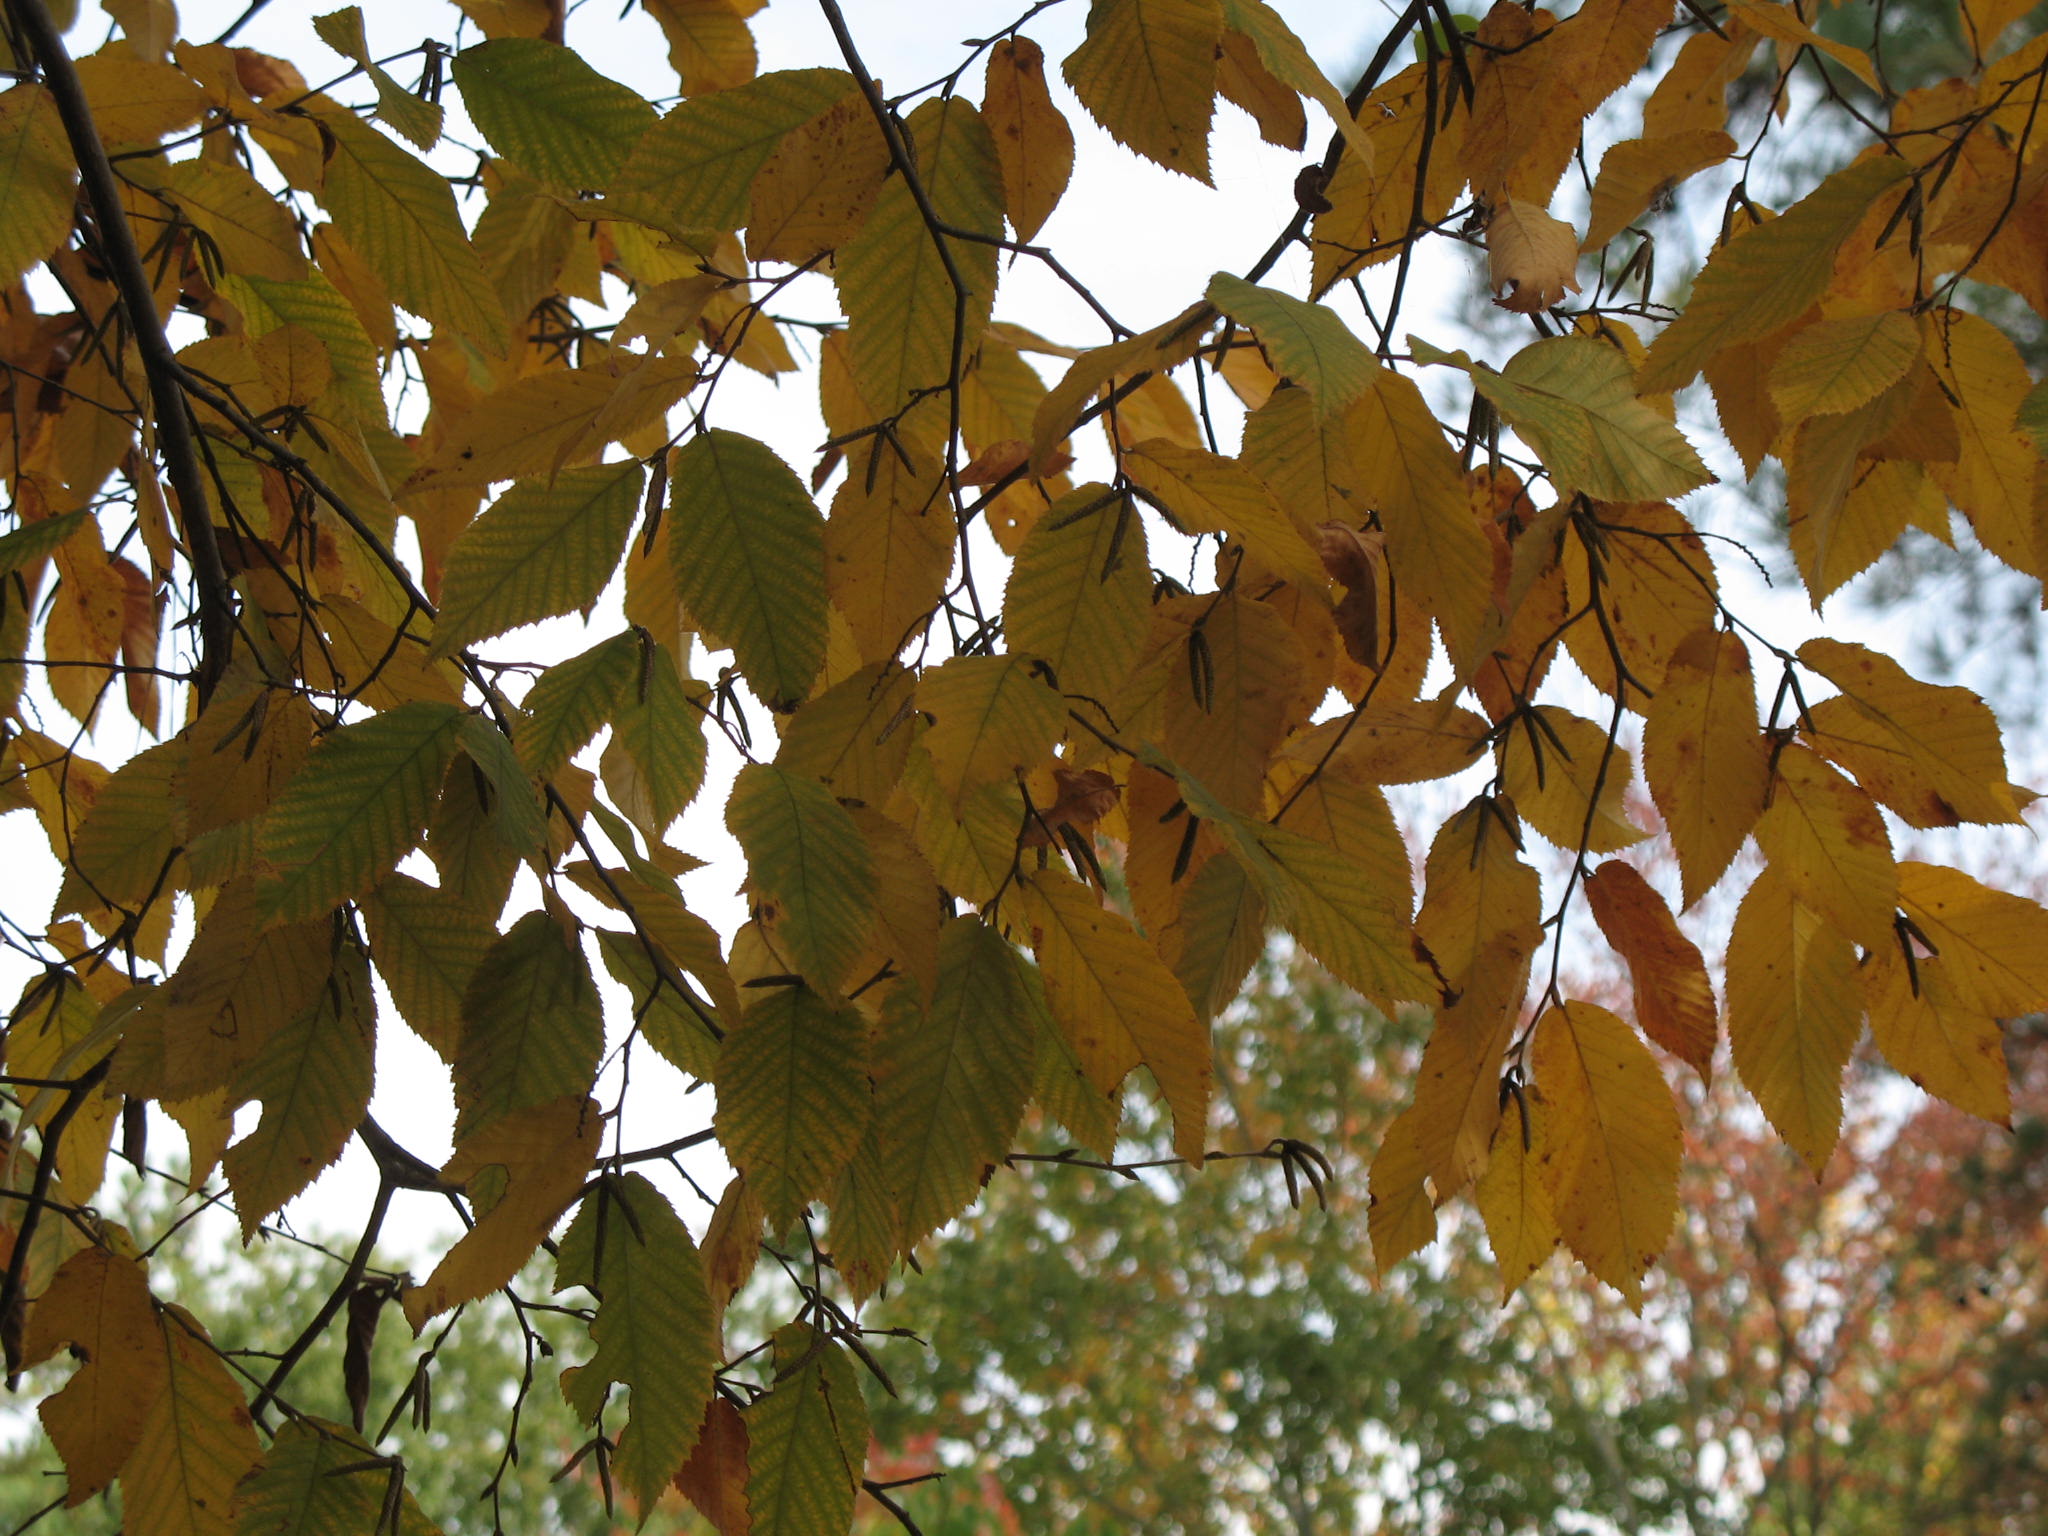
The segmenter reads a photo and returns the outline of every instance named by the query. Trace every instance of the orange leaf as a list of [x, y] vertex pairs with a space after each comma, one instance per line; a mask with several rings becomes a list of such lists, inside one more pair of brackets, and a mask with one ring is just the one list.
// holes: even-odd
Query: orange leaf
[[1604, 935], [1630, 967], [1637, 1021], [1647, 1035], [1711, 1081], [1713, 1056], [1718, 1037], [1718, 1020], [1712, 987], [1701, 952], [1682, 932], [1660, 896], [1632, 865], [1609, 859], [1587, 879], [1585, 889], [1591, 910]]

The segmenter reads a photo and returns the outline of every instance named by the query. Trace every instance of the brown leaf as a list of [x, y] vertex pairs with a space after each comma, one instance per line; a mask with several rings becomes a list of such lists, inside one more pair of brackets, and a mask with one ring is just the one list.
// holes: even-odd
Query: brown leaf
[[1361, 665], [1378, 670], [1378, 572], [1384, 565], [1384, 534], [1333, 521], [1318, 523], [1318, 552], [1328, 575], [1348, 589], [1334, 611], [1334, 618], [1348, 654]]
[[1020, 839], [1020, 846], [1027, 847], [1043, 846], [1052, 842], [1055, 834], [1064, 826], [1084, 831], [1116, 807], [1119, 796], [1118, 786], [1110, 773], [1093, 769], [1073, 769], [1056, 765], [1051, 771], [1058, 791], [1053, 804], [1032, 817]]
[[1533, 205], [1510, 197], [1495, 208], [1487, 228], [1489, 284], [1499, 306], [1518, 313], [1536, 313], [1560, 303], [1567, 294], [1581, 291], [1575, 277], [1579, 241], [1574, 227]]
[[689, 1459], [674, 1477], [673, 1484], [722, 1536], [747, 1536], [752, 1522], [747, 1498], [749, 1437], [746, 1422], [737, 1409], [723, 1397], [713, 1396]]
[[[1030, 444], [1024, 440], [1012, 438], [991, 443], [957, 474], [962, 486], [985, 487], [1003, 480], [1027, 464], [1030, 457]], [[1072, 465], [1072, 455], [1060, 450], [1052, 450], [1039, 468], [1040, 477], [1057, 475]]]

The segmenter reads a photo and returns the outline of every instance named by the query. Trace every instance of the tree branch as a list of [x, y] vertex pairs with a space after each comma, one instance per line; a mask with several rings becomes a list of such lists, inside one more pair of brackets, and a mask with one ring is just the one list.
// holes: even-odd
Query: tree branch
[[114, 283], [150, 387], [159, 447], [178, 505], [178, 522], [195, 578], [201, 653], [196, 675], [197, 700], [203, 705], [226, 670], [234, 636], [234, 598], [214, 533], [206, 491], [176, 361], [156, 311], [154, 293], [121, 201], [120, 189], [94, 125], [84, 89], [44, 0], [6, 0], [7, 9], [31, 48], [56, 105], [80, 171], [81, 184], [99, 235], [102, 258]]

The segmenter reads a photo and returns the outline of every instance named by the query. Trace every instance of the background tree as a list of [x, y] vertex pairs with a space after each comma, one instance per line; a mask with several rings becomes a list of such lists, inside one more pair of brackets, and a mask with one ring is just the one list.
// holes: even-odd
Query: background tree
[[[582, 1427], [575, 1474], [644, 1514], [679, 1490], [727, 1531], [835, 1532], [866, 1498], [909, 1527], [897, 1485], [871, 1472], [868, 1390], [895, 1335], [866, 1304], [1047, 1127], [1113, 1164], [1123, 1119], [1189, 1167], [1241, 1158], [1298, 1194], [1325, 1166], [1287, 1124], [1224, 1123], [1212, 1033], [1274, 932], [1404, 1028], [1354, 1041], [1405, 1104], [1376, 1138], [1365, 1221], [1379, 1272], [1479, 1218], [1510, 1294], [1560, 1245], [1635, 1307], [1678, 1219], [1684, 1119], [1665, 1066], [1707, 1079], [1723, 1030], [1705, 958], [1634, 864], [1634, 741], [1691, 909], [1754, 838], [1763, 861], [1725, 936], [1728, 1054], [1762, 1113], [1812, 1170], [1834, 1166], [1845, 1068], [1865, 1024], [1892, 1067], [1987, 1121], [2010, 1119], [2004, 1021], [2048, 1007], [2048, 912], [1945, 863], [1901, 858], [1895, 830], [2021, 823], [1996, 718], [1980, 700], [1835, 636], [1778, 644], [1681, 500], [1711, 479], [1673, 398], [1703, 375], [1744, 470], [1783, 461], [1794, 563], [1816, 603], [1900, 537], [1960, 512], [1999, 560], [2040, 578], [2041, 395], [2011, 337], [1956, 302], [1970, 280], [2043, 304], [2036, 127], [2048, 49], [2010, 34], [2022, 5], [1968, 0], [1964, 72], [1911, 91], [1780, 3], [1676, 14], [1664, 0], [1594, 0], [1563, 19], [1502, 0], [1467, 34], [1416, 0], [1343, 92], [1262, 0], [1094, 0], [1048, 65], [1062, 10], [1000, 18], [906, 96], [885, 95], [839, 5], [822, 0], [824, 64], [761, 72], [744, 0], [654, 3], [682, 94], [666, 112], [592, 66], [558, 5], [467, 0], [458, 34], [390, 56], [355, 9], [313, 23], [346, 72], [322, 86], [269, 52], [184, 37], [168, 5], [122, 0], [96, 53], [37, 0], [6, 0], [15, 85], [0, 96], [8, 480], [0, 791], [48, 845], [55, 893], [0, 929], [28, 976], [8, 1025], [0, 1338], [9, 1370], [79, 1362], [38, 1408], [75, 1509], [116, 1484], [129, 1532], [424, 1525], [399, 1441], [377, 1431], [419, 1375], [372, 1376], [347, 1420], [320, 1412], [306, 1362], [380, 1291], [387, 1223], [452, 1209], [461, 1229], [389, 1297], [423, 1351], [518, 1276], [540, 1248], [573, 1336], [557, 1385]], [[1123, 249], [1045, 248], [1084, 113], [1140, 157], [1206, 185], [1219, 98], [1295, 153], [1316, 110], [1332, 130], [1267, 252], [1121, 319], [1084, 277]], [[375, 1194], [278, 1345], [267, 1323], [179, 1303], [96, 1201], [115, 1144], [136, 1165], [169, 1121], [252, 1239], [352, 1144], [374, 1165]], [[1210, 1391], [1277, 1439], [1269, 1486], [1290, 1519], [1333, 1517], [1393, 1412], [1410, 1443], [1453, 1442], [1456, 1398], [1339, 1399], [1334, 1440], [1269, 1375], [1325, 1368], [1310, 1336], [1247, 1331]], [[1730, 132], [1729, 86], [1769, 55], [1774, 103], [1840, 115], [1841, 161], [1782, 197]], [[1489, 294], [1538, 336], [1477, 359], [1413, 334], [1426, 257], [1450, 241], [1484, 246]], [[795, 372], [797, 340], [814, 356], [825, 443], [805, 478], [735, 419], [735, 369]], [[1677, 307], [1655, 297], [1651, 205], [1696, 175], [1733, 177], [1721, 239]], [[376, 1065], [402, 1026], [453, 1093], [448, 1149], [369, 1113]], [[1315, 1066], [1286, 1030], [1224, 1057], [1248, 1094]], [[702, 847], [747, 900], [727, 934], [683, 899]], [[1581, 948], [1630, 972], [1621, 1013], [1562, 982]], [[1086, 317], [1052, 340], [1015, 301], [1028, 271]], [[1156, 1287], [1169, 1313], [1229, 1287], [1206, 1256]], [[738, 854], [674, 830], [708, 783]], [[1641, 132], [1614, 138], [1591, 114], [1642, 74]], [[516, 632], [604, 607], [568, 659]], [[1421, 898], [1388, 789], [1423, 809]], [[1263, 1491], [1175, 1489], [1193, 1521]], [[715, 1197], [683, 1158], [715, 1147], [737, 1172]], [[1557, 189], [1575, 159], [1591, 172], [1581, 231]], [[727, 1308], [756, 1269], [780, 1312]], [[119, 711], [158, 743], [131, 754], [108, 734]], [[1867, 83], [1883, 117], [1835, 87], [1837, 69]], [[550, 1384], [522, 1369], [507, 1419]], [[1460, 1469], [1477, 1519], [1494, 1485]]]

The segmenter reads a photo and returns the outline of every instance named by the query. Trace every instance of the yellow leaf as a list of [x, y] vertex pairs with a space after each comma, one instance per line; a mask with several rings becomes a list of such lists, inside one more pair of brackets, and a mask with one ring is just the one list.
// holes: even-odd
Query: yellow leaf
[[1998, 723], [1990, 709], [1968, 688], [1927, 685], [1910, 676], [1891, 658], [1862, 646], [1818, 636], [1801, 647], [1798, 660], [1842, 689], [1842, 697], [1813, 706], [1807, 739], [1821, 752], [1855, 774], [1864, 787], [1914, 827], [1949, 826], [1959, 823], [2018, 823], [2020, 816], [2011, 794]]
[[1949, 989], [1961, 1006], [1997, 1017], [2011, 1017], [2048, 1008], [2048, 913], [2031, 899], [1986, 887], [1960, 870], [1908, 860], [1899, 866], [1900, 903], [1934, 952], [1941, 957]]
[[1921, 352], [1920, 334], [1907, 314], [1892, 312], [1821, 321], [1799, 330], [1780, 352], [1771, 374], [1770, 392], [1782, 418], [1790, 422], [1812, 415], [1849, 411], [1872, 400], [1902, 378]]
[[1068, 184], [1074, 157], [1074, 136], [1046, 91], [1043, 51], [1030, 39], [1015, 35], [998, 42], [988, 57], [983, 113], [993, 135], [1003, 177], [1010, 220], [1018, 240], [1032, 241], [1052, 212]]
[[1861, 976], [1873, 1039], [1889, 1064], [1929, 1093], [1969, 1113], [2009, 1128], [2012, 1095], [2001, 1027], [1994, 1016], [1965, 1004], [1958, 996], [1946, 963], [1938, 957], [1920, 957], [1910, 967], [1897, 947], [1881, 952]]
[[76, 168], [65, 138], [65, 131], [50, 93], [39, 84], [19, 84], [0, 95], [0, 194], [4, 194], [9, 217], [0, 224], [0, 272], [10, 282], [43, 261], [64, 241], [72, 219]]
[[1323, 594], [1329, 585], [1319, 555], [1284, 512], [1267, 486], [1239, 461], [1154, 438], [1139, 443], [1122, 454], [1120, 465], [1133, 483], [1156, 500], [1189, 533], [1224, 533], [1241, 542], [1259, 563], [1309, 593]]
[[[26, 988], [8, 1024], [3, 1050], [6, 1073], [28, 1080], [65, 1081], [81, 1075], [105, 1059], [119, 1040], [118, 1032], [102, 1027], [102, 1007], [68, 970], [38, 973]], [[120, 1116], [120, 1095], [103, 1083], [87, 1089], [77, 1102], [61, 1141], [48, 1154], [56, 1159], [56, 1188], [65, 1200], [81, 1204], [90, 1200], [101, 1184], [114, 1126]], [[40, 1088], [24, 1091], [20, 1122], [45, 1131], [69, 1095], [54, 1089]]]
[[1039, 665], [1029, 656], [1012, 653], [1002, 656], [957, 656], [923, 675], [917, 687], [918, 706], [934, 721], [922, 740], [941, 785], [957, 808], [974, 789], [1010, 780], [1048, 753], [1060, 736], [1066, 719], [1065, 701], [1038, 675]]
[[1872, 799], [1808, 749], [1789, 743], [1779, 751], [1769, 807], [1756, 824], [1757, 842], [1773, 868], [1787, 880], [1799, 897], [1867, 950], [1890, 942], [1897, 894], [1897, 875], [1888, 833]]
[[1219, 0], [1091, 0], [1085, 41], [1063, 64], [1063, 75], [1089, 112], [1116, 140], [1156, 163], [1207, 184], [1209, 180], [1208, 141], [1224, 24]]
[[1601, 248], [1692, 176], [1725, 160], [1737, 150], [1736, 141], [1718, 128], [1695, 128], [1660, 137], [1633, 139], [1614, 144], [1605, 151], [1592, 189], [1588, 229], [1579, 249], [1585, 253]]
[[1458, 460], [1415, 382], [1384, 368], [1377, 372], [1373, 387], [1346, 415], [1350, 455], [1364, 503], [1378, 510], [1385, 535], [1388, 564], [1401, 593], [1438, 624], [1454, 664], [1462, 664], [1472, 651], [1492, 598], [1492, 556], [1487, 541], [1473, 515]]
[[1215, 826], [1257, 885], [1273, 915], [1332, 974], [1383, 1009], [1437, 997], [1439, 988], [1419, 952], [1412, 926], [1413, 896], [1408, 856], [1387, 815], [1384, 799], [1363, 785], [1333, 785], [1322, 808], [1323, 837], [1240, 817], [1221, 804], [1191, 775], [1180, 780], [1191, 810]]
[[411, 311], [462, 335], [493, 356], [502, 352], [507, 318], [480, 260], [465, 231], [447, 180], [347, 110], [329, 109], [318, 116], [330, 148], [321, 196], [339, 229], [387, 283], [394, 298]]
[[1415, 921], [1417, 935], [1428, 947], [1447, 985], [1457, 992], [1480, 967], [1493, 968], [1493, 945], [1499, 936], [1538, 926], [1541, 921], [1541, 885], [1536, 871], [1521, 858], [1518, 827], [1511, 807], [1483, 796], [1465, 805], [1439, 828], [1426, 860], [1424, 897]]
[[1316, 214], [1311, 229], [1313, 291], [1319, 296], [1364, 267], [1394, 259], [1405, 246], [1416, 207], [1416, 185], [1425, 135], [1430, 146], [1421, 200], [1421, 220], [1432, 225], [1448, 214], [1466, 178], [1461, 152], [1470, 121], [1466, 113], [1453, 114], [1447, 124], [1441, 120], [1442, 72], [1433, 91], [1426, 80], [1427, 66], [1420, 63], [1397, 74], [1366, 98], [1355, 117], [1371, 146], [1370, 156], [1347, 152], [1322, 192], [1330, 208]]
[[1435, 1211], [1426, 1184], [1427, 1168], [1419, 1142], [1420, 1123], [1414, 1108], [1400, 1113], [1389, 1126], [1369, 1171], [1368, 1232], [1376, 1273], [1383, 1281], [1394, 1265], [1433, 1242], [1436, 1235]]
[[760, 7], [747, 0], [644, 0], [645, 9], [659, 24], [667, 40], [670, 60], [685, 96], [730, 89], [753, 78], [757, 65], [756, 45], [744, 18]]
[[1579, 245], [1574, 228], [1533, 204], [1509, 198], [1497, 205], [1487, 225], [1488, 285], [1500, 307], [1519, 313], [1537, 313], [1563, 302], [1566, 294], [1581, 291], [1575, 275]]
[[1836, 253], [1877, 202], [1895, 189], [1907, 168], [1903, 160], [1875, 157], [1858, 161], [1834, 175], [1779, 218], [1754, 226], [1717, 249], [1698, 278], [1682, 315], [1658, 336], [1636, 383], [1644, 393], [1667, 392], [1687, 384], [1714, 355], [1738, 343], [1758, 339], [1788, 324], [1823, 295], [1832, 272]]
[[1501, 1277], [1503, 1306], [1550, 1255], [1561, 1238], [1543, 1170], [1548, 1155], [1546, 1106], [1540, 1097], [1525, 1092], [1515, 1097], [1512, 1108], [1504, 1109], [1497, 1124], [1485, 1172], [1480, 1176], [1474, 1194]]
[[1710, 1080], [1719, 1027], [1712, 986], [1700, 951], [1682, 932], [1660, 896], [1634, 867], [1616, 859], [1604, 863], [1585, 880], [1587, 903], [1604, 935], [1629, 966], [1637, 1021], [1645, 1034]]
[[1770, 782], [1770, 748], [1760, 730], [1748, 647], [1736, 633], [1703, 627], [1682, 640], [1674, 650], [1661, 688], [1646, 710], [1643, 743], [1644, 775], [1669, 831], [1680, 866], [1684, 903], [1688, 908], [1719, 880], [1763, 812]]
[[[1243, 109], [1258, 126], [1261, 138], [1271, 145], [1299, 152], [1306, 144], [1306, 118], [1299, 95], [1275, 75], [1261, 61], [1256, 44], [1242, 32], [1232, 29], [1225, 31], [1219, 52], [1217, 86], [1222, 97]], [[1347, 113], [1339, 113], [1340, 121], [1349, 127], [1349, 137], [1364, 143], [1363, 135]], [[1230, 11], [1242, 10], [1242, 5], [1232, 4]]]
[[1889, 550], [1910, 525], [1946, 527], [1949, 514], [1947, 502], [1922, 463], [1896, 459], [1858, 460], [1853, 467], [1853, 479], [1839, 500], [1789, 508], [1789, 543], [1816, 612], [1823, 600]]
[[1544, 1174], [1564, 1241], [1590, 1270], [1640, 1308], [1642, 1278], [1668, 1242], [1677, 1211], [1677, 1182], [1682, 1140], [1677, 1108], [1653, 1057], [1628, 1025], [1606, 1009], [1573, 1000], [1546, 1012], [1536, 1031], [1532, 1062], [1549, 1134]]
[[892, 663], [877, 663], [862, 668], [812, 698], [780, 723], [781, 744], [774, 760], [779, 767], [823, 782], [838, 798], [880, 807], [898, 780], [920, 725], [911, 709], [915, 674]]
[[1124, 918], [1101, 907], [1093, 893], [1057, 870], [1047, 869], [1022, 878], [1015, 887], [1016, 910], [1039, 962], [1052, 1014], [1093, 1084], [1104, 1093], [1113, 1091], [1135, 1064], [1148, 1066], [1174, 1118], [1174, 1152], [1199, 1166], [1205, 1154], [1212, 1067], [1208, 1029], [1196, 1018], [1187, 997], [1152, 945], [1138, 935]]
[[763, 167], [753, 186], [745, 236], [749, 260], [786, 262], [797, 266], [842, 246], [860, 230], [882, 186], [891, 157], [865, 98], [854, 90], [816, 118], [792, 131]]
[[1374, 700], [1355, 715], [1321, 723], [1291, 740], [1282, 753], [1287, 760], [1314, 765], [1330, 753], [1330, 764], [1351, 778], [1386, 785], [1419, 782], [1447, 777], [1474, 763], [1485, 749], [1489, 726], [1473, 711], [1443, 702]]
[[1104, 389], [1179, 365], [1197, 352], [1219, 316], [1215, 306], [1202, 301], [1166, 322], [1135, 336], [1078, 354], [1062, 378], [1040, 400], [1032, 417], [1032, 471], [1042, 475], [1050, 472], [1058, 445], [1073, 431], [1083, 410]]
[[260, 1123], [226, 1151], [224, 1166], [246, 1247], [265, 1220], [302, 1192], [339, 1157], [367, 1110], [372, 1090], [375, 1041], [375, 1002], [371, 992], [367, 957], [350, 945], [333, 971], [318, 1003], [269, 1037], [261, 1050], [235, 1074], [229, 1093], [237, 1102], [262, 1101]]
[[1883, 89], [1870, 60], [1862, 51], [1816, 32], [1791, 5], [1777, 3], [1773, 0], [1730, 0], [1730, 9], [1740, 21], [1764, 36], [1784, 44], [1812, 48], [1841, 64], [1874, 92]]
[[1539, 923], [1490, 929], [1485, 963], [1467, 971], [1459, 995], [1438, 1013], [1420, 1064], [1412, 1110], [1416, 1120], [1416, 1141], [1439, 1204], [1484, 1172], [1495, 1132], [1503, 1117], [1502, 1064], [1518, 1023], [1532, 957], [1544, 937]]
[[1736, 1072], [1778, 1132], [1818, 1175], [1837, 1142], [1842, 1116], [1841, 1076], [1861, 1030], [1855, 955], [1851, 943], [1800, 898], [1784, 876], [1768, 867], [1744, 896], [1731, 930], [1726, 975], [1729, 1039]]
[[1179, 898], [1168, 921], [1156, 929], [1161, 957], [1171, 967], [1202, 1021], [1209, 1022], [1235, 999], [1247, 975], [1265, 951], [1267, 905], [1258, 888], [1238, 861], [1226, 855], [1206, 858], [1176, 890]]
[[1631, 845], [1648, 835], [1626, 818], [1625, 795], [1633, 773], [1631, 755], [1592, 722], [1554, 705], [1539, 705], [1510, 721], [1497, 749], [1505, 789], [1524, 818], [1540, 834], [1561, 849], [1607, 854]]
[[1985, 320], [1953, 309], [1928, 316], [1927, 356], [1954, 407], [1961, 449], [1954, 463], [1932, 463], [1929, 470], [1950, 501], [1966, 514], [1982, 543], [2009, 566], [2038, 577], [2048, 568], [2035, 509], [2035, 485], [2042, 458], [2029, 439], [2013, 425], [2032, 378], [2008, 336]]
[[121, 1473], [124, 1530], [135, 1536], [230, 1536], [236, 1486], [262, 1459], [240, 1383], [221, 1360], [197, 1322], [180, 1307], [164, 1307], [158, 1319], [161, 1331], [154, 1342], [164, 1363], [164, 1384], [145, 1413], [141, 1438]]
[[[1713, 480], [1682, 433], [1639, 394], [1633, 375], [1633, 359], [1624, 346], [1589, 336], [1573, 335], [1544, 339], [1520, 350], [1499, 373], [1479, 366], [1468, 368], [1474, 383], [1516, 431], [1532, 444], [1559, 485], [1612, 501], [1641, 502], [1677, 496]], [[1441, 360], [1460, 362], [1463, 354]]]
[[214, 245], [228, 269], [246, 276], [296, 282], [306, 277], [307, 264], [302, 239], [288, 209], [240, 165], [197, 156], [168, 167], [161, 189], [169, 194], [185, 217]]
[[65, 1506], [74, 1508], [110, 1484], [140, 1442], [146, 1419], [167, 1382], [167, 1363], [144, 1268], [138, 1261], [92, 1246], [67, 1259], [31, 1310], [20, 1348], [24, 1364], [48, 1360], [62, 1344], [71, 1344], [83, 1363], [67, 1383], [39, 1404], [38, 1415], [67, 1472]]
[[910, 464], [876, 438], [867, 452], [856, 454], [848, 477], [837, 492], [824, 531], [826, 589], [834, 605], [848, 621], [863, 664], [886, 660], [914, 641], [937, 608], [952, 570], [957, 533], [943, 475], [913, 450]]
[[482, 1217], [445, 1254], [424, 1283], [407, 1289], [401, 1297], [405, 1314], [416, 1335], [429, 1318], [490, 1293], [511, 1280], [547, 1236], [575, 1196], [594, 1162], [605, 1123], [597, 1103], [574, 1093], [491, 1119], [457, 1148], [441, 1172], [443, 1180], [463, 1186], [482, 1176], [504, 1179], [503, 1192]]
[[1574, 520], [1563, 550], [1568, 612], [1577, 612], [1596, 600], [1607, 621], [1603, 627], [1596, 618], [1575, 622], [1565, 635], [1572, 657], [1595, 685], [1613, 697], [1618, 686], [1609, 637], [1635, 687], [1628, 702], [1640, 709], [1643, 689], [1654, 697], [1663, 689], [1672, 657], [1688, 635], [1712, 627], [1717, 617], [1718, 578], [1703, 541], [1688, 518], [1661, 502], [1626, 506], [1600, 505]]
[[956, 799], [944, 786], [930, 754], [921, 743], [907, 753], [899, 793], [907, 810], [893, 812], [898, 819], [912, 824], [915, 837], [943, 888], [976, 905], [989, 902], [1008, 882], [1017, 864], [1024, 814], [1022, 792], [1014, 778], [985, 784]]
[[1171, 669], [1163, 695], [1163, 738], [1167, 752], [1231, 809], [1248, 814], [1258, 811], [1269, 759], [1293, 720], [1304, 662], [1301, 645], [1283, 617], [1268, 604], [1226, 593], [1180, 599], [1167, 619], [1185, 624], [1184, 641], [1169, 651], [1163, 664]]
[[421, 490], [488, 484], [531, 475], [551, 475], [564, 464], [594, 461], [606, 444], [660, 419], [696, 380], [696, 366], [686, 359], [648, 358], [622, 351], [614, 362], [587, 368], [555, 370], [515, 381], [481, 398], [448, 428], [438, 448], [427, 458], [407, 488]]

